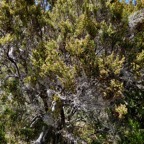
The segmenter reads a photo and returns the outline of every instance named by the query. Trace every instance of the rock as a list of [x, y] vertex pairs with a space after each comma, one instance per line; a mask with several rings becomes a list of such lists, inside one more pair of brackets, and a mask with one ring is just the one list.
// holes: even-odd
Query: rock
[[128, 19], [129, 23], [129, 28], [130, 26], [131, 30], [138, 30], [139, 31], [143, 29], [144, 27], [144, 9], [140, 9], [142, 10], [137, 11], [130, 15]]

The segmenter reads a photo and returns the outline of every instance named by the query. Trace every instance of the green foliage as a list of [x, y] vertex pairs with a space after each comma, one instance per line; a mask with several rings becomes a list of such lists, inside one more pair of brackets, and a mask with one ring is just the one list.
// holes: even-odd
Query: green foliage
[[121, 59], [120, 60], [119, 56], [116, 56], [115, 58], [114, 53], [112, 53], [112, 54], [108, 56], [103, 58], [99, 58], [99, 64], [100, 74], [103, 75], [103, 73], [106, 73], [106, 76], [111, 75], [109, 74], [119, 75], [121, 68], [122, 70], [123, 63], [125, 58], [124, 57]]
[[133, 121], [132, 118], [129, 122], [130, 129], [125, 131], [124, 134], [124, 138], [123, 143], [126, 144], [130, 143], [134, 144], [137, 143], [142, 144], [144, 140], [144, 133], [143, 129], [140, 129], [139, 123], [135, 121]]
[[[39, 136], [40, 133], [45, 131], [42, 127], [46, 128], [49, 136], [49, 143], [61, 143], [69, 139], [67, 135], [79, 141], [77, 143], [130, 143], [134, 144], [137, 143], [142, 144], [144, 140], [143, 133], [143, 117], [144, 113], [143, 98], [144, 94], [143, 90], [144, 80], [143, 82], [144, 71], [143, 66], [144, 60], [143, 25], [138, 25], [135, 29], [130, 26], [131, 16], [138, 10], [144, 7], [143, 1], [138, 0], [136, 7], [131, 3], [127, 4], [118, 0], [111, 1], [99, 0], [54, 0], [56, 1], [48, 0], [46, 1], [38, 0], [36, 4], [33, 0], [2, 0], [0, 3], [0, 93], [0, 143], [30, 143]], [[33, 126], [30, 126], [33, 118], [38, 115], [39, 119]], [[53, 124], [49, 125], [51, 115]], [[12, 52], [11, 48], [15, 49]]]
[[7, 144], [7, 141], [5, 137], [5, 131], [3, 123], [0, 123], [0, 142], [4, 144]]

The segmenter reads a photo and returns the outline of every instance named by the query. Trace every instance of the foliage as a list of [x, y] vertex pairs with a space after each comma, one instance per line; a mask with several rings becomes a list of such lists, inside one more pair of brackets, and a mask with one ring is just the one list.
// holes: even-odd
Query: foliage
[[144, 28], [143, 19], [144, 19], [143, 12], [144, 5], [143, 1], [138, 0], [136, 5], [117, 0], [43, 0], [1, 0], [0, 5], [0, 122], [0, 143], [47, 143], [51, 144], [64, 143], [86, 143], [90, 144], [101, 143], [143, 143], [144, 139], [143, 135], [144, 95], [144, 70], [143, 66], [144, 60], [144, 53], [143, 32]]

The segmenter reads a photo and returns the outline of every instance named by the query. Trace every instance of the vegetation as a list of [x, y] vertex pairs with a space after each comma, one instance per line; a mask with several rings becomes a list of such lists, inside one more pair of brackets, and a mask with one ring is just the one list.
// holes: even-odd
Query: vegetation
[[32, 143], [39, 144], [112, 144], [142, 144], [144, 140], [144, 59], [144, 1], [138, 0], [135, 6], [132, 2], [128, 3], [124, 1], [114, 0], [16, 0], [1, 0], [0, 3], [0, 143], [5, 144], [28, 144]]

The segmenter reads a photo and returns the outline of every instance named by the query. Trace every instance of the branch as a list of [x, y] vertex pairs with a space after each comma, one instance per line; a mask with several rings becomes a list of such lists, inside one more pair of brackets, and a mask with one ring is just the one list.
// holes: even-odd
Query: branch
[[9, 60], [9, 62], [10, 60], [12, 64], [13, 63], [15, 67], [19, 78], [21, 79], [21, 77], [19, 69], [16, 63], [13, 58], [11, 58], [9, 54], [10, 50], [10, 46], [8, 46], [7, 56]]
[[30, 123], [30, 128], [32, 128], [42, 117], [40, 115], [36, 115], [32, 120], [31, 125]]

